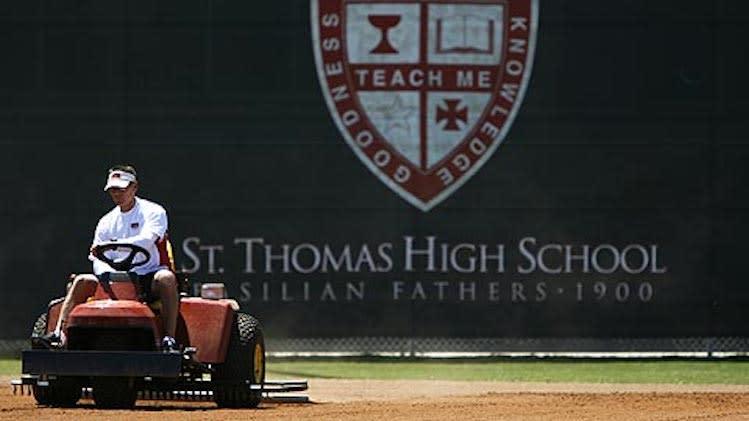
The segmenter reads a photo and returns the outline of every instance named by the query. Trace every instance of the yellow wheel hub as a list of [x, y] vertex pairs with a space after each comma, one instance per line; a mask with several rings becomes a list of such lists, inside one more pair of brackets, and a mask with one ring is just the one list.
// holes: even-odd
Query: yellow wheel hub
[[254, 350], [254, 381], [257, 385], [263, 382], [264, 374], [264, 349], [262, 345], [256, 342]]

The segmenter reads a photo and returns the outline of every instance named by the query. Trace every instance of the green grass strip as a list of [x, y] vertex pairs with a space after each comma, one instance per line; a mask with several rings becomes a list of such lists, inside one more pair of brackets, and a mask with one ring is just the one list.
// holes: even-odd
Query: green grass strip
[[470, 360], [444, 361], [425, 360], [421, 361], [298, 361], [274, 360], [267, 362], [269, 377], [290, 378], [337, 378], [360, 379], [382, 379], [386, 380], [405, 379], [478, 381], [578, 382], [595, 383], [654, 383], [677, 384], [749, 384], [749, 361], [593, 361], [589, 360], [579, 361], [564, 360], [560, 361], [474, 361]]
[[21, 371], [21, 363], [20, 359], [0, 359], [0, 375], [9, 376], [19, 376]]
[[[403, 379], [479, 381], [577, 382], [594, 383], [652, 383], [675, 384], [749, 384], [749, 361], [741, 360], [637, 360], [630, 361], [612, 360], [449, 360], [401, 360], [393, 359], [371, 360], [332, 359], [320, 360], [298, 360], [272, 359], [267, 362], [268, 378], [279, 379], [305, 378], [378, 379], [388, 380]], [[19, 359], [0, 359], [0, 376], [20, 376], [21, 364]]]

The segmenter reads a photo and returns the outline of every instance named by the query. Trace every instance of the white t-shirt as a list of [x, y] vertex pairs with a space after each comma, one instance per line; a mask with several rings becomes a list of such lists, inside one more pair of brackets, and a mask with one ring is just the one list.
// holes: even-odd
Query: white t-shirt
[[[165, 239], [168, 226], [167, 214], [163, 207], [148, 200], [136, 197], [134, 207], [127, 212], [122, 212], [118, 205], [100, 219], [95, 230], [92, 246], [107, 243], [116, 242], [135, 245], [145, 248], [150, 254], [150, 259], [146, 264], [133, 269], [133, 271], [141, 275], [169, 268]], [[93, 272], [98, 275], [107, 272], [114, 272], [115, 270], [105, 263], [89, 254], [89, 258], [93, 263]], [[112, 251], [107, 253], [108, 257], [118, 261], [127, 256], [127, 252]], [[134, 262], [139, 262], [143, 260], [143, 255], [139, 253]]]

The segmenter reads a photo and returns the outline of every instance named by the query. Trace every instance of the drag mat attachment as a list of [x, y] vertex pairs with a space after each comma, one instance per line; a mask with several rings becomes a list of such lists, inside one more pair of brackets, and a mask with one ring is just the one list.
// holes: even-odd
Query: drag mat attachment
[[[190, 383], [191, 388], [171, 388], [174, 390], [154, 389], [139, 390], [137, 400], [164, 400], [187, 401], [213, 401], [213, 395], [210, 382], [195, 381]], [[263, 393], [262, 402], [271, 403], [310, 403], [309, 397], [305, 395], [291, 395], [287, 393], [308, 391], [308, 382], [304, 380], [286, 380], [284, 381], [266, 381], [263, 386]], [[12, 379], [13, 394], [31, 395], [32, 385], [43, 387], [47, 386], [46, 382], [33, 375], [25, 375], [20, 379]], [[85, 399], [93, 399], [92, 388], [83, 386], [80, 396]], [[254, 390], [261, 390], [261, 385], [249, 385]]]
[[36, 383], [35, 379], [33, 383], [24, 383], [24, 379], [12, 379], [11, 384], [13, 391], [13, 395], [17, 395], [19, 391], [21, 395], [32, 395], [32, 385]]

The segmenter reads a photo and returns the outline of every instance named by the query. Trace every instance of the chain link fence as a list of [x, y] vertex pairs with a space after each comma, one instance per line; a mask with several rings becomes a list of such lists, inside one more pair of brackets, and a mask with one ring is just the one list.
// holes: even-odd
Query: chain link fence
[[[493, 356], [562, 357], [694, 357], [699, 358], [749, 356], [749, 338], [739, 337], [634, 338], [417, 338], [395, 337], [350, 337], [346, 338], [266, 338], [266, 344], [269, 355], [277, 357], [372, 356], [407, 357], [489, 357]], [[19, 356], [22, 350], [29, 347], [29, 340], [0, 340], [0, 355], [8, 357]]]
[[347, 338], [268, 338], [267, 343], [268, 351], [275, 356], [367, 356], [462, 357], [515, 356], [580, 356], [645, 357], [652, 356], [717, 357], [749, 355], [749, 338], [733, 337], [642, 338], [423, 338], [370, 337], [351, 337]]

